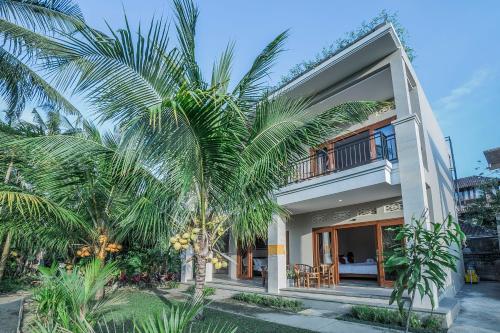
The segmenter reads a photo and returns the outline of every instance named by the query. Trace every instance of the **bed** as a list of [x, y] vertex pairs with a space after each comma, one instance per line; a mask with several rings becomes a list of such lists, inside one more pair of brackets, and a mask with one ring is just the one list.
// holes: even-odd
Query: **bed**
[[263, 268], [267, 268], [267, 258], [253, 258], [253, 271], [257, 271], [262, 273]]
[[369, 259], [363, 263], [345, 263], [347, 264], [339, 263], [339, 274], [347, 276], [369, 276], [378, 274], [377, 263], [373, 260]]

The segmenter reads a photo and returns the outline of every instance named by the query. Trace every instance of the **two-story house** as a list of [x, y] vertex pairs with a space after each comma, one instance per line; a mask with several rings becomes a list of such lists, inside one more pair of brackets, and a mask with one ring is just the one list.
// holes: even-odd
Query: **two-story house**
[[[313, 104], [308, 112], [317, 112], [346, 101], [392, 101], [394, 106], [379, 111], [364, 122], [351, 127], [340, 136], [332, 138], [319, 147], [311, 148], [310, 156], [291, 165], [292, 175], [285, 186], [276, 194], [276, 201], [290, 213], [287, 222], [277, 217], [268, 232], [268, 239], [257, 242], [254, 249], [243, 251], [228, 239], [228, 254], [232, 260], [226, 273], [231, 279], [248, 278], [258, 274], [262, 267], [267, 267], [268, 293], [278, 293], [287, 287], [287, 265], [298, 264], [314, 265], [335, 264], [335, 284], [389, 287], [394, 277], [384, 271], [383, 258], [394, 241], [392, 226], [410, 222], [427, 210], [430, 221], [441, 221], [450, 213], [455, 215], [454, 186], [450, 168], [450, 156], [446, 142], [415, 72], [391, 23], [379, 27], [279, 89], [275, 94], [285, 94], [294, 97], [312, 97]], [[444, 296], [453, 296], [463, 283], [462, 275], [450, 272], [446, 290], [436, 297], [436, 303]], [[424, 300], [418, 307], [430, 307], [428, 300]], [[457, 262], [458, 272], [462, 271], [462, 264]]]

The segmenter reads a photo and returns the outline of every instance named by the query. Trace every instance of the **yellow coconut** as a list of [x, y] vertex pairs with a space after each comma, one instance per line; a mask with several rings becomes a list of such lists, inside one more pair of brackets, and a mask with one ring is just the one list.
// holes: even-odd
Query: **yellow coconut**
[[221, 263], [223, 268], [227, 268], [228, 264], [227, 261], [224, 261]]
[[181, 238], [188, 239], [190, 238], [190, 234], [187, 232], [183, 234], [182, 236], [183, 237]]
[[218, 270], [222, 268], [222, 263], [221, 262], [218, 262], [215, 264], [215, 268]]
[[216, 258], [212, 258], [211, 260], [212, 264], [216, 264], [218, 261], [218, 259]]
[[82, 252], [83, 251], [79, 250], [76, 252], [77, 256], [81, 256]]
[[192, 233], [198, 234], [200, 232], [200, 228], [193, 228], [192, 231]]
[[180, 239], [179, 242], [183, 245], [188, 244], [188, 240], [186, 239]]
[[189, 244], [184, 244], [183, 243], [182, 248], [186, 250], [187, 249], [189, 248]]
[[175, 242], [177, 243], [173, 243], [175, 244], [173, 245], [175, 250], [180, 250], [182, 246], [183, 245], [179, 242]]
[[193, 233], [194, 234], [191, 234], [190, 238], [192, 239], [190, 240], [194, 240], [193, 241], [197, 239], [198, 237], [198, 235]]
[[170, 239], [170, 243], [174, 244], [177, 240], [177, 237], [171, 237]]

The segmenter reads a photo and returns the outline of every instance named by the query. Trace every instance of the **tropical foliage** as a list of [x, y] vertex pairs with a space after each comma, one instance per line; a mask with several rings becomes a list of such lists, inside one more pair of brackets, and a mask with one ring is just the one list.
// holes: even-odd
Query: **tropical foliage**
[[[122, 158], [114, 170], [116, 174], [127, 176], [126, 189], [137, 188], [136, 177], [145, 171], [154, 174], [156, 183], [147, 188], [146, 200], [139, 200], [128, 216], [121, 222], [122, 226], [133, 225], [134, 233], [148, 241], [169, 236], [172, 229], [180, 232], [171, 241], [195, 249], [197, 296], [201, 296], [206, 260], [212, 260], [218, 251], [215, 244], [228, 230], [243, 243], [253, 242], [255, 238], [265, 236], [273, 214], [284, 214], [274, 201], [273, 194], [287, 177], [289, 162], [307, 154], [307, 147], [316, 145], [353, 123], [361, 121], [380, 105], [368, 102], [349, 102], [324, 111], [314, 116], [306, 112], [309, 100], [299, 100], [284, 96], [267, 97], [264, 81], [283, 46], [288, 32], [281, 33], [264, 48], [243, 77], [233, 82], [231, 75], [234, 47], [230, 43], [215, 63], [207, 81], [196, 59], [196, 27], [199, 11], [191, 1], [176, 0], [174, 4], [176, 13], [177, 46], [170, 46], [169, 23], [154, 19], [146, 30], [140, 28], [134, 33], [128, 24], [118, 31], [110, 31], [109, 35], [89, 29], [81, 29], [79, 36], [67, 35], [65, 41], [52, 41], [47, 66], [61, 87], [70, 88], [83, 95], [94, 107], [101, 120], [114, 121], [122, 137], [117, 148]], [[93, 156], [100, 150], [79, 140], [52, 138], [26, 140], [32, 145], [37, 144], [57, 159], [65, 160], [84, 152]], [[165, 203], [159, 210], [158, 202]]]
[[5, 113], [5, 118], [8, 124], [12, 125], [20, 120], [20, 115], [28, 103], [41, 104], [48, 104], [69, 114], [78, 115], [79, 111], [57, 90], [44, 79], [43, 74], [33, 68], [37, 68], [40, 51], [36, 44], [43, 42], [47, 36], [53, 36], [57, 35], [56, 31], [63, 33], [71, 33], [85, 24], [79, 6], [68, 0], [43, 0], [39, 1], [3, 0], [0, 3], [0, 36], [3, 42], [0, 48], [0, 95], [7, 106]]
[[103, 298], [96, 301], [96, 297], [102, 288], [117, 275], [118, 271], [114, 264], [108, 264], [104, 265], [96, 258], [84, 266], [75, 268], [71, 271], [61, 270], [55, 265], [49, 268], [41, 267], [42, 279], [41, 285], [34, 292], [33, 299], [36, 305], [36, 314], [43, 325], [52, 327], [57, 326], [75, 332], [87, 332], [81, 327], [93, 327], [98, 320], [124, 302], [119, 296], [109, 294]]
[[[6, 95], [24, 99], [22, 103], [11, 103], [16, 111], [29, 100], [38, 104], [33, 112], [34, 125], [20, 121], [17, 111], [9, 113], [8, 124], [1, 127], [0, 167], [6, 179], [0, 187], [1, 236], [5, 236], [2, 260], [9, 255], [10, 244], [54, 261], [66, 261], [66, 272], [45, 271], [44, 287], [37, 292], [42, 317], [55, 317], [44, 324], [39, 329], [88, 329], [95, 324], [101, 313], [94, 298], [100, 298], [109, 273], [115, 274], [115, 264], [109, 260], [124, 260], [129, 269], [138, 262], [130, 256], [127, 260], [124, 252], [139, 248], [156, 249], [165, 253], [172, 247], [182, 251], [192, 248], [196, 267], [196, 283], [193, 300], [202, 299], [207, 260], [222, 268], [227, 262], [218, 248], [219, 240], [229, 232], [245, 246], [266, 235], [275, 215], [287, 215], [277, 204], [273, 195], [290, 175], [290, 163], [309, 154], [309, 149], [344, 131], [351, 125], [364, 120], [385, 103], [358, 101], [349, 102], [314, 113], [307, 112], [311, 100], [282, 95], [269, 95], [266, 80], [278, 56], [282, 51], [288, 34], [285, 30], [265, 46], [242, 77], [236, 80], [231, 73], [235, 46], [230, 42], [206, 74], [197, 61], [196, 32], [199, 10], [191, 0], [174, 0], [175, 18], [175, 37], [164, 19], [153, 19], [147, 27], [132, 28], [125, 17], [124, 28], [100, 32], [86, 26], [77, 6], [68, 0], [46, 1], [0, 1], [0, 32], [22, 59], [37, 61], [59, 91], [76, 93], [86, 100], [100, 120], [115, 124], [115, 131], [101, 133], [96, 126], [79, 118], [73, 123], [64, 114], [79, 114], [58, 94], [36, 99], [24, 90], [4, 89]], [[176, 330], [156, 319], [140, 329]], [[78, 284], [85, 286], [84, 294], [76, 293], [72, 299], [66, 293]]]
[[[425, 296], [431, 303], [434, 309], [436, 293], [445, 287], [448, 269], [457, 272], [457, 262], [459, 262], [459, 252], [465, 237], [458, 224], [449, 215], [442, 223], [430, 222], [424, 215], [418, 219], [413, 219], [411, 224], [405, 224], [396, 228], [397, 234], [395, 238], [396, 244], [393, 249], [392, 255], [386, 259], [384, 268], [388, 271], [396, 271], [397, 277], [389, 303], [397, 303], [400, 313], [406, 320], [406, 331], [408, 332], [412, 310], [417, 292], [423, 301]], [[409, 305], [406, 313], [404, 308], [407, 295], [409, 296]]]
[[496, 177], [487, 177], [479, 187], [480, 194], [478, 198], [467, 204], [464, 210], [460, 213], [460, 218], [469, 221], [473, 224], [495, 229], [497, 225], [497, 217], [500, 213], [500, 180]]

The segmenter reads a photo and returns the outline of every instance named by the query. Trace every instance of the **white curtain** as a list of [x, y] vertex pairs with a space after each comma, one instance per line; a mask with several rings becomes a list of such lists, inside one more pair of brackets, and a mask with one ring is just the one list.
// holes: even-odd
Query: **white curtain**
[[331, 250], [330, 247], [331, 242], [330, 237], [330, 232], [323, 232], [322, 235], [322, 239], [323, 247], [322, 251], [323, 251], [324, 264], [332, 264]]

